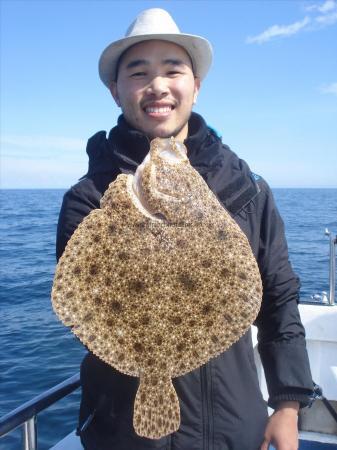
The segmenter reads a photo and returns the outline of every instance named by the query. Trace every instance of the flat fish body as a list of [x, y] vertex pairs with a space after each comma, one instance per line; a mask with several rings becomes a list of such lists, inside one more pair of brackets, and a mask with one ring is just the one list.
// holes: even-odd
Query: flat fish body
[[133, 423], [138, 435], [156, 439], [177, 430], [180, 425], [179, 401], [172, 383], [172, 378], [182, 375], [200, 366], [226, 350], [245, 333], [257, 316], [262, 298], [262, 287], [258, 267], [246, 237], [197, 172], [189, 163], [183, 145], [172, 140], [152, 140], [150, 152], [134, 176], [122, 174], [109, 186], [101, 201], [101, 209], [93, 210], [82, 222], [72, 236], [57, 266], [52, 291], [53, 307], [58, 316], [91, 351], [104, 361], [125, 374], [140, 377], [140, 384], [135, 401]]

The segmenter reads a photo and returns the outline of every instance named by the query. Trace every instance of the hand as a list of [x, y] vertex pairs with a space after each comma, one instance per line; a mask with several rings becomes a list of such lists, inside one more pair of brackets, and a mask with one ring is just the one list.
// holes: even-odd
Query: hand
[[275, 411], [270, 417], [266, 428], [263, 442], [260, 450], [268, 450], [270, 444], [274, 445], [277, 450], [298, 450], [298, 430], [297, 425], [298, 417], [299, 403], [295, 401], [289, 401], [287, 402], [281, 402]]

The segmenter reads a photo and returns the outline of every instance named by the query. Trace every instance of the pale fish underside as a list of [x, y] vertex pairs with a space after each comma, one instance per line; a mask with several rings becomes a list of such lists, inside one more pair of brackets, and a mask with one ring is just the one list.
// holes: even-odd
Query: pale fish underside
[[121, 174], [108, 188], [101, 200], [101, 209], [93, 210], [82, 222], [72, 236], [57, 266], [52, 291], [53, 307], [61, 321], [98, 357], [123, 373], [141, 378], [135, 400], [133, 423], [136, 432], [141, 436], [156, 439], [176, 431], [180, 425], [180, 412], [179, 401], [172, 383], [172, 378], [185, 374], [225, 351], [245, 333], [256, 317], [260, 307], [262, 292], [259, 270], [246, 237], [198, 173], [190, 164], [183, 144], [168, 139], [152, 141], [149, 153], [134, 175]]

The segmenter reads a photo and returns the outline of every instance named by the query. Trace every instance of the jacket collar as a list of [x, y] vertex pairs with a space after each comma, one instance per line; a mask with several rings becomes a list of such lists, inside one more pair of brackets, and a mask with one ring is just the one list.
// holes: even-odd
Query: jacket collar
[[[189, 122], [189, 134], [184, 143], [188, 150], [187, 154], [191, 164], [200, 174], [214, 193], [230, 212], [235, 215], [259, 193], [259, 186], [254, 180], [248, 165], [229, 149], [206, 123], [200, 115], [192, 113]], [[150, 141], [147, 136], [131, 127], [121, 114], [118, 120], [118, 125], [111, 130], [107, 140], [105, 131], [98, 132], [88, 141], [87, 150], [89, 158], [89, 169], [86, 177], [99, 177], [103, 174], [111, 174], [112, 180], [119, 173], [134, 173], [138, 166], [144, 159], [150, 148]]]
[[[123, 115], [118, 118], [118, 125], [110, 131], [108, 139], [110, 145], [113, 149], [113, 152], [121, 162], [126, 164], [124, 168], [127, 171], [127, 165], [130, 165], [130, 170], [134, 171], [137, 167], [144, 159], [150, 148], [150, 142], [149, 138], [139, 131], [134, 129], [128, 124]], [[184, 143], [187, 148], [187, 153], [191, 163], [193, 165], [194, 156], [196, 156], [201, 149], [201, 145], [205, 140], [208, 134], [208, 129], [206, 123], [202, 117], [196, 113], [192, 113], [188, 125], [189, 134]]]
[[108, 139], [110, 145], [113, 150], [113, 152], [120, 161], [130, 165], [130, 170], [134, 171], [137, 167], [144, 159], [150, 148], [150, 141], [148, 137], [141, 132], [132, 128], [125, 119], [122, 114], [118, 119], [117, 127], [112, 128], [109, 134]]

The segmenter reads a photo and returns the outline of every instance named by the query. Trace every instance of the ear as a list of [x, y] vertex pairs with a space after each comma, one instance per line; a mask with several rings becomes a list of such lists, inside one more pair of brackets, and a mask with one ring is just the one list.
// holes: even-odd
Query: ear
[[195, 85], [194, 89], [193, 104], [195, 104], [196, 103], [199, 92], [201, 86], [201, 82], [200, 79], [201, 78], [195, 77]]
[[118, 93], [117, 87], [117, 83], [114, 81], [112, 81], [109, 87], [111, 93], [118, 107], [120, 107], [121, 106]]

